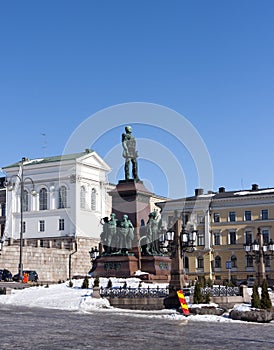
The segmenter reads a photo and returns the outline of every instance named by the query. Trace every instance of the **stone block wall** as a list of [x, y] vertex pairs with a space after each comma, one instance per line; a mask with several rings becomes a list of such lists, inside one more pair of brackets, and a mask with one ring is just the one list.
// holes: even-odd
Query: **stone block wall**
[[[77, 238], [73, 240], [64, 238], [57, 244], [56, 240], [53, 241], [49, 240], [43, 242], [42, 246], [39, 240], [24, 241], [23, 250], [23, 269], [28, 270], [34, 270], [38, 273], [40, 282], [58, 282], [59, 280], [64, 281], [75, 275], [86, 275], [92, 267], [89, 254], [90, 248], [99, 244], [98, 239], [90, 238]], [[11, 241], [9, 244], [4, 246], [0, 256], [0, 268], [5, 268], [11, 271], [13, 275], [18, 272], [19, 256], [19, 241]]]

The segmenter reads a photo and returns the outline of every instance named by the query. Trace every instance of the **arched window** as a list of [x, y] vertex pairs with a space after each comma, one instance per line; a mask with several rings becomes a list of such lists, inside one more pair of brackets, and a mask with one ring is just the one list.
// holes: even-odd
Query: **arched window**
[[94, 188], [92, 188], [91, 193], [91, 209], [92, 211], [96, 211], [96, 189]]
[[215, 259], [215, 268], [221, 268], [221, 257], [220, 256], [216, 256]]
[[39, 192], [39, 210], [45, 210], [49, 209], [47, 207], [47, 190], [46, 188], [42, 188]]
[[24, 190], [23, 192], [22, 201], [23, 199], [22, 206], [22, 210], [25, 211], [29, 211], [29, 195], [27, 190]]
[[59, 189], [58, 203], [58, 207], [59, 209], [64, 208], [68, 207], [67, 206], [67, 190], [65, 186], [61, 186]]
[[81, 209], [85, 209], [86, 207], [86, 191], [85, 186], [81, 186], [80, 193], [80, 207]]
[[237, 266], [237, 257], [234, 255], [232, 255], [231, 258], [231, 266], [232, 268], [236, 268]]
[[197, 259], [197, 268], [199, 269], [203, 269], [204, 267], [204, 260], [202, 256], [199, 256]]
[[246, 258], [246, 267], [248, 267], [252, 268], [253, 266], [253, 257], [251, 255], [247, 255]]

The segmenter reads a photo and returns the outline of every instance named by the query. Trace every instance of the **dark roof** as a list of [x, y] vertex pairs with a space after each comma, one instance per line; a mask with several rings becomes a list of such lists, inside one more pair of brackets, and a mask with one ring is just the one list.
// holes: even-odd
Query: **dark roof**
[[250, 189], [244, 190], [225, 191], [221, 192], [212, 192], [208, 194], [204, 194], [197, 196], [192, 196], [175, 199], [169, 199], [169, 200], [158, 203], [157, 204], [173, 203], [185, 201], [186, 202], [204, 200], [214, 200], [230, 198], [239, 198], [249, 196], [257, 196], [262, 195], [273, 194], [274, 196], [274, 188], [259, 188], [255, 190]]
[[[24, 163], [24, 167], [29, 165], [38, 164], [43, 164], [47, 163], [58, 162], [66, 160], [74, 160], [79, 158], [89, 153], [91, 153], [94, 151], [90, 149], [87, 149], [83, 152], [71, 154], [48, 157], [33, 159], [26, 159], [26, 163]], [[19, 166], [21, 163], [21, 161], [20, 161], [13, 164], [3, 167], [3, 169]], [[29, 160], [29, 164], [28, 162]]]

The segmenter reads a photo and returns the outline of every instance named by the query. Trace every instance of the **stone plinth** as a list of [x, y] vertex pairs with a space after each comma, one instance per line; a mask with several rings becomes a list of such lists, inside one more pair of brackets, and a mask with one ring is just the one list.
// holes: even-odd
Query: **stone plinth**
[[139, 228], [142, 221], [147, 222], [150, 211], [150, 200], [152, 193], [147, 190], [144, 186], [142, 180], [137, 182], [133, 180], [120, 180], [115, 189], [109, 193], [112, 197], [112, 212], [116, 214], [117, 219], [121, 220], [124, 214], [127, 214], [132, 223], [135, 228]]
[[135, 256], [131, 255], [127, 256], [118, 256], [120, 255], [114, 256], [102, 256], [96, 259], [96, 263], [97, 265], [93, 275], [96, 277], [129, 277], [133, 276], [134, 272], [138, 270], [138, 260]]
[[141, 270], [150, 274], [155, 276], [155, 279], [157, 279], [165, 280], [167, 283], [169, 280], [171, 265], [171, 260], [169, 257], [163, 256], [142, 256], [141, 259]]

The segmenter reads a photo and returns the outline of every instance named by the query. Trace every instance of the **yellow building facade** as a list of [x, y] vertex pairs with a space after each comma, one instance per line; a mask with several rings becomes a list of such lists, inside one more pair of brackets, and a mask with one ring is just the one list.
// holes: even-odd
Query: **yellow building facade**
[[[274, 188], [260, 189], [255, 183], [250, 190], [240, 191], [227, 191], [222, 186], [218, 192], [211, 192], [206, 194], [200, 189], [195, 189], [195, 196], [181, 199], [168, 201], [159, 205], [162, 209], [162, 218], [164, 223], [167, 228], [171, 227], [176, 217], [181, 216], [186, 227], [190, 223], [196, 227], [197, 231], [197, 235], [194, 253], [185, 252], [184, 257], [185, 274], [187, 275], [189, 280], [194, 280], [200, 277], [209, 278], [218, 283], [228, 280], [236, 281], [245, 280], [250, 276], [256, 277], [257, 269], [257, 263], [251, 256], [247, 256], [244, 248], [244, 244], [251, 244], [257, 237], [258, 228], [260, 230], [265, 244], [269, 243], [270, 239], [274, 239]], [[265, 263], [266, 277], [273, 282], [274, 278], [274, 260], [269, 256], [265, 256]]]

